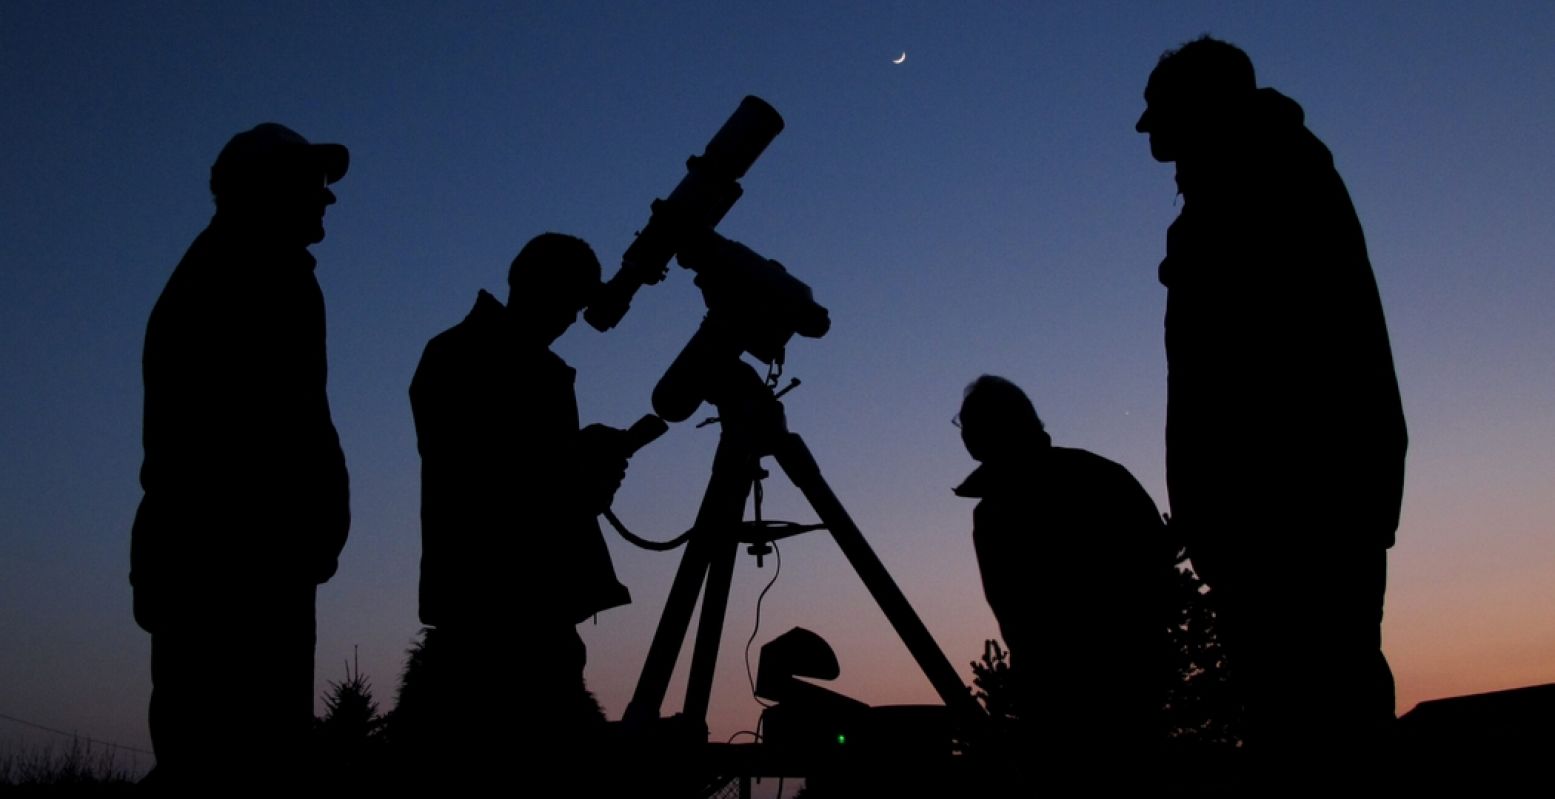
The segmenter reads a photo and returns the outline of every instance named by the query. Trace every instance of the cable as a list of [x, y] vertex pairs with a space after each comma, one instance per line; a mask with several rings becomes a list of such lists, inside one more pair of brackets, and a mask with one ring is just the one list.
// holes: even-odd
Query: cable
[[753, 630], [745, 645], [745, 665], [753, 699], [765, 708], [774, 706], [760, 698], [757, 694], [750, 664], [749, 650], [760, 629], [761, 610], [764, 599], [768, 592], [772, 588], [781, 572], [781, 554], [776, 541], [770, 541], [776, 561], [774, 573], [772, 577], [760, 593], [756, 604], [755, 619]]
[[95, 744], [142, 754], [154, 756], [154, 752], [134, 747], [101, 740], [73, 733], [67, 732], [1, 713], [0, 718], [43, 731], [84, 741], [90, 744]]
[[662, 542], [649, 540], [636, 535], [629, 531], [613, 513], [609, 508], [602, 513], [612, 527], [627, 541], [641, 548], [656, 551], [667, 551], [675, 549], [685, 543], [696, 529], [694, 527], [667, 541]]

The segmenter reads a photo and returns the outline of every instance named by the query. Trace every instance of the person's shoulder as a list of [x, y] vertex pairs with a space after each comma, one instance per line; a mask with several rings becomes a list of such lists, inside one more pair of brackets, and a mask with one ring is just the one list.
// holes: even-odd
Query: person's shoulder
[[1117, 462], [1087, 450], [1075, 448], [1053, 447], [1053, 453], [1055, 464], [1082, 479], [1094, 483], [1108, 483], [1143, 490], [1135, 476], [1125, 467]]
[[214, 226], [208, 226], [196, 236], [172, 270], [153, 308], [148, 324], [152, 328], [201, 320], [218, 310], [217, 298], [233, 294], [222, 283], [223, 276], [221, 249]]
[[467, 320], [462, 320], [438, 333], [428, 340], [423, 357], [434, 354], [440, 354], [460, 347], [472, 337]]
[[210, 225], [197, 234], [173, 269], [168, 285], [185, 284], [198, 279], [218, 276], [221, 272], [217, 267], [222, 258], [225, 247], [222, 242], [222, 237], [215, 225]]
[[416, 384], [426, 382], [428, 374], [445, 371], [457, 364], [475, 358], [476, 351], [486, 346], [485, 340], [490, 337], [483, 334], [476, 318], [480, 303], [478, 299], [476, 307], [463, 319], [432, 337], [424, 347], [413, 381], [413, 389]]
[[1111, 460], [1085, 449], [1069, 447], [1052, 446], [1050, 457], [1057, 462], [1071, 468], [1080, 468], [1101, 470], [1122, 469], [1121, 465]]
[[494, 339], [500, 322], [501, 305], [488, 293], [481, 289], [473, 306], [463, 319], [435, 336], [429, 341], [427, 349], [446, 349]]
[[1271, 151], [1264, 154], [1269, 165], [1293, 176], [1309, 180], [1319, 177], [1324, 170], [1332, 170], [1334, 166], [1332, 154], [1326, 145], [1306, 124], [1305, 113], [1299, 103], [1274, 89], [1266, 87], [1258, 90], [1253, 106], [1253, 116], [1255, 127], [1263, 138], [1263, 146]]

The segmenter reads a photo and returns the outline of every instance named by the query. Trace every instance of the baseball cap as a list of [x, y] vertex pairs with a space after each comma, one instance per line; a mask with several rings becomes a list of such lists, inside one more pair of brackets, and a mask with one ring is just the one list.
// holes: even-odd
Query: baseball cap
[[345, 146], [332, 143], [313, 144], [291, 129], [274, 122], [266, 122], [234, 135], [223, 148], [211, 169], [210, 188], [216, 196], [242, 186], [278, 167], [307, 163], [316, 166], [331, 185], [344, 176], [349, 166], [349, 152]]

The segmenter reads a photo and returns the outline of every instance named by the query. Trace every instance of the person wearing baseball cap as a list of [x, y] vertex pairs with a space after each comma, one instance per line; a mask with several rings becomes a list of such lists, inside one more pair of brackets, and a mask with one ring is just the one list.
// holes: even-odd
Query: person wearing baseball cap
[[313, 144], [289, 128], [273, 122], [264, 123], [236, 135], [224, 147], [211, 168], [210, 187], [220, 217], [225, 210], [230, 220], [246, 227], [259, 227], [263, 237], [307, 238], [305, 245], [319, 242], [324, 236], [322, 221], [325, 206], [335, 203], [335, 195], [327, 187], [343, 178], [349, 166], [349, 151], [341, 144]]
[[265, 123], [231, 137], [211, 168], [210, 185], [217, 213], [177, 265], [149, 317], [144, 352], [143, 496], [132, 531], [131, 576], [136, 622], [152, 636], [150, 728], [158, 763], [147, 782], [177, 791], [253, 782], [293, 782], [306, 776], [313, 698], [316, 587], [332, 577], [349, 528], [348, 474], [327, 399], [324, 302], [308, 247], [324, 239], [324, 210], [337, 199], [329, 187], [346, 173], [350, 156], [342, 144], [313, 144], [281, 124]]

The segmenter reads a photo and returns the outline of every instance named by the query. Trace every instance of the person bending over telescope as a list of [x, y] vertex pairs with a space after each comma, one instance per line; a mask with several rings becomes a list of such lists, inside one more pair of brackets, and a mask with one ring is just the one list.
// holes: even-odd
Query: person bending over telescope
[[1121, 465], [1084, 450], [1054, 446], [1026, 393], [1004, 378], [984, 375], [969, 385], [956, 422], [968, 452], [980, 465], [954, 492], [979, 501], [974, 511], [973, 538], [985, 593], [1011, 656], [1014, 705], [1020, 718], [1018, 766], [1027, 776], [1041, 773], [1050, 778], [1083, 774], [1091, 782], [1101, 772], [1124, 778], [1150, 753], [1160, 733], [1168, 660], [1167, 628], [1175, 557], [1152, 499]]

